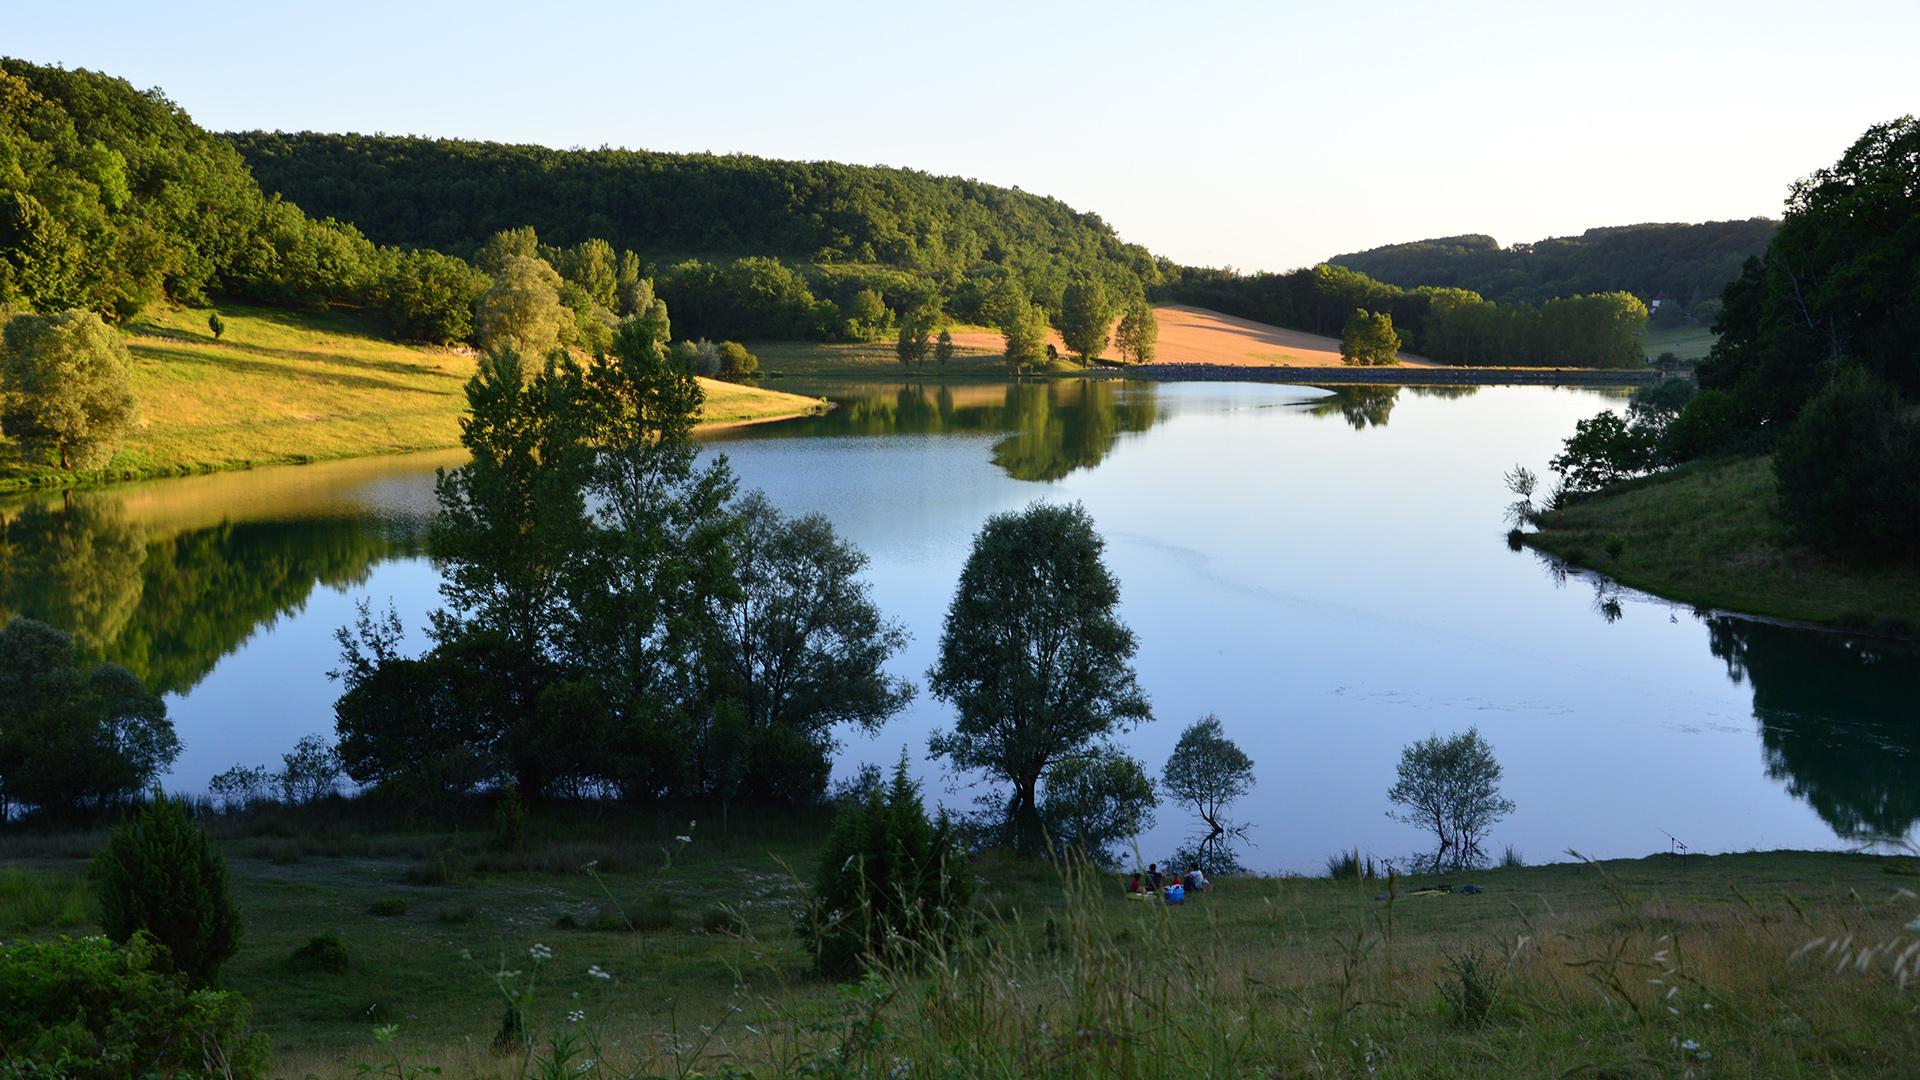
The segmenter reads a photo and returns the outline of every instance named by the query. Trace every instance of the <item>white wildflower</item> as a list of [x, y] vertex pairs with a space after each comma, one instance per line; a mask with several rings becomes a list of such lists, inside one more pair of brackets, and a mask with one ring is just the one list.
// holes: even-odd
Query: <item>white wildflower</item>
[[677, 835], [674, 840], [682, 844], [692, 844], [692, 838], [688, 835]]
[[568, 1011], [567, 1017], [568, 1021], [575, 1024], [581, 1023], [585, 1018], [585, 1014], [583, 1010], [575, 1010]]
[[612, 981], [612, 975], [597, 965], [590, 965], [586, 973], [591, 977], [604, 981]]
[[1700, 1045], [1696, 1040], [1688, 1039], [1683, 1041], [1681, 1045], [1682, 1049], [1690, 1052], [1699, 1051]]
[[537, 962], [551, 960], [553, 957], [553, 952], [549, 947], [543, 944], [535, 943], [529, 951], [530, 957]]

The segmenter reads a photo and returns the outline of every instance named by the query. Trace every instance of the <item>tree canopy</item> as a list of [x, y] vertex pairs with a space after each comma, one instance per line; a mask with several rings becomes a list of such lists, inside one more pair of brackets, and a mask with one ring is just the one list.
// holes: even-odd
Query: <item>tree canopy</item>
[[1024, 510], [993, 515], [977, 535], [946, 617], [937, 659], [927, 678], [935, 696], [954, 705], [957, 715], [953, 729], [934, 734], [929, 750], [961, 770], [978, 770], [1013, 787], [1006, 818], [1016, 845], [1027, 852], [1037, 850], [1041, 839], [1037, 795], [1041, 782], [1062, 762], [1088, 753], [1105, 738], [1150, 717], [1150, 707], [1131, 666], [1136, 637], [1118, 618], [1119, 585], [1103, 560], [1104, 544], [1082, 506], [1036, 503]]

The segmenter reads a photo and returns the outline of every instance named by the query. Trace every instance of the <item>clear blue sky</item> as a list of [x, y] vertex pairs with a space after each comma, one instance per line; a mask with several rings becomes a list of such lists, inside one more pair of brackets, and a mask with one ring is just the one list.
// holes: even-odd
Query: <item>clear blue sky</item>
[[30, 3], [6, 0], [0, 54], [98, 69], [162, 89], [206, 127], [434, 134], [566, 146], [609, 145], [900, 165], [1019, 186], [1100, 214], [1127, 238], [1182, 262], [1281, 270], [1379, 243], [1484, 231], [1507, 243], [1613, 224], [1777, 215], [1790, 182], [1835, 158], [1867, 125], [1920, 109], [1920, 2], [1734, 3], [1372, 3], [1054, 4], [1040, 3], [545, 3]]

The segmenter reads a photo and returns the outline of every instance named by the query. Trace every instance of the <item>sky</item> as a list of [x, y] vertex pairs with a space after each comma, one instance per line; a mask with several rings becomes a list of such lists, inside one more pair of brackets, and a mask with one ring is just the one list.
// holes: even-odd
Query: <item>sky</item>
[[1822, 3], [1368, 3], [906, 3], [439, 3], [61, 3], [0, 0], [0, 55], [105, 71], [166, 93], [206, 128], [386, 132], [584, 147], [614, 146], [894, 165], [1020, 187], [1098, 214], [1125, 238], [1182, 263], [1280, 271], [1379, 244], [1474, 232], [1513, 244], [1605, 225], [1778, 216], [1791, 182], [1834, 160], [1869, 125], [1920, 109], [1920, 1]]

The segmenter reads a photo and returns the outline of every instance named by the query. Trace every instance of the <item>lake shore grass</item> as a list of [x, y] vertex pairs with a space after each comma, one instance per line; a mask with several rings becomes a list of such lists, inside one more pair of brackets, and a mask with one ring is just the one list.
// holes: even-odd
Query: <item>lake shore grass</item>
[[[484, 819], [384, 830], [345, 803], [214, 819], [247, 927], [221, 982], [246, 996], [274, 1047], [276, 1075], [343, 1077], [393, 1056], [462, 1076], [522, 1076], [520, 1058], [491, 1049], [506, 1007], [499, 983], [534, 986], [529, 1030], [570, 1041], [584, 1075], [797, 1074], [837, 1062], [833, 1075], [986, 1075], [1561, 1075], [1903, 1075], [1920, 1066], [1920, 1031], [1910, 1021], [1920, 977], [1895, 966], [1919, 909], [1920, 861], [1906, 855], [1781, 852], [1556, 863], [1405, 880], [1237, 877], [1180, 907], [1127, 902], [1114, 874], [1074, 875], [989, 854], [975, 863], [977, 921], [963, 938], [849, 988], [810, 975], [796, 924], [803, 894], [792, 873], [811, 878], [825, 815], [734, 812], [730, 829], [714, 825], [715, 809], [648, 812], [607, 807], [536, 810], [524, 851], [491, 848]], [[1, 889], [39, 896], [40, 925], [15, 927], [9, 936], [84, 932], [71, 915], [98, 832], [34, 833], [16, 827], [0, 834]], [[345, 946], [344, 970], [316, 970], [293, 957], [313, 936], [331, 933]], [[375, 1043], [373, 1027], [398, 1025], [391, 1048]], [[1477, 895], [1424, 889], [1477, 884]]]
[[[79, 475], [21, 459], [13, 447], [0, 440], [0, 491], [47, 487], [76, 487], [115, 481], [446, 448], [458, 445], [458, 422], [466, 407], [463, 388], [476, 363], [471, 350], [404, 345], [381, 338], [378, 321], [350, 312], [308, 313], [266, 308], [233, 306], [220, 308], [226, 331], [217, 342], [207, 328], [208, 309], [176, 309], [151, 312], [124, 328], [133, 362], [133, 390], [140, 403], [141, 424], [101, 474]], [[823, 408], [819, 398], [703, 379], [708, 396], [702, 423], [740, 423], [805, 415]]]
[[1758, 456], [1698, 463], [1625, 485], [1542, 515], [1537, 530], [1521, 534], [1525, 544], [1612, 578], [1628, 586], [1698, 607], [1894, 636], [1920, 635], [1920, 565], [1857, 565], [1839, 561], [1789, 539], [1776, 517], [1777, 500], [1770, 457]]

